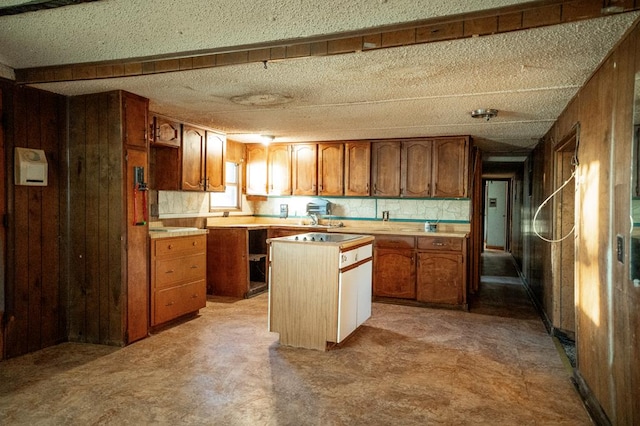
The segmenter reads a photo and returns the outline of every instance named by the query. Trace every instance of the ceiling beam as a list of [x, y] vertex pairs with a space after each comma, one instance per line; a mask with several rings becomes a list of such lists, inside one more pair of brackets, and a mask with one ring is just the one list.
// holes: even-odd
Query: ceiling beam
[[11, 6], [4, 7], [0, 7], [0, 16], [4, 16], [15, 15], [29, 12], [33, 12], [61, 7], [89, 2], [97, 1], [99, 0], [33, 0], [31, 1], [27, 1], [23, 3]]
[[410, 45], [461, 39], [522, 30], [602, 17], [614, 12], [623, 13], [640, 9], [640, 0], [538, 0], [517, 5], [465, 14], [430, 19], [345, 33], [249, 45], [185, 52], [122, 60], [20, 69], [15, 70], [17, 84], [25, 84], [102, 79], [145, 75], [250, 63], [264, 63], [266, 67], [269, 61], [306, 57], [333, 55]]

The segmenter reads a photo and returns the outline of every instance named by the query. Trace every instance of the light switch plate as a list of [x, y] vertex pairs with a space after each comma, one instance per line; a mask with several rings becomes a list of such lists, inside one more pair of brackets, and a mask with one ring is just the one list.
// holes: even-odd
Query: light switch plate
[[618, 234], [616, 238], [616, 243], [617, 259], [620, 263], [624, 263], [624, 236], [619, 234]]
[[280, 218], [287, 218], [288, 216], [288, 204], [280, 204]]

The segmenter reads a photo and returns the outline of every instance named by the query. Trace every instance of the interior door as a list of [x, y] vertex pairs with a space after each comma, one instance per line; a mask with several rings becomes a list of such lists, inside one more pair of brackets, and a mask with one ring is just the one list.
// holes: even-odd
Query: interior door
[[507, 181], [497, 181], [489, 180], [486, 184], [486, 191], [485, 216], [486, 220], [485, 235], [485, 244], [487, 248], [502, 250], [506, 249], [507, 223]]

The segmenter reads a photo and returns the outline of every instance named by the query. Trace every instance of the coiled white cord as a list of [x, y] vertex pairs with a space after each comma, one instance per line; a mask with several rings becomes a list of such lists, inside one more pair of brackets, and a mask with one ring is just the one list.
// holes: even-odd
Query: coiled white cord
[[543, 207], [558, 193], [576, 176], [577, 170], [577, 166], [573, 171], [571, 175], [567, 180], [542, 203], [541, 203], [536, 212], [533, 219], [533, 230], [535, 234], [541, 239], [546, 242], [553, 243], [561, 242], [570, 236], [574, 232], [575, 228], [575, 220], [572, 228], [566, 235], [559, 239], [553, 240], [547, 238], [542, 236], [538, 231], [536, 227], [536, 220], [538, 215]]

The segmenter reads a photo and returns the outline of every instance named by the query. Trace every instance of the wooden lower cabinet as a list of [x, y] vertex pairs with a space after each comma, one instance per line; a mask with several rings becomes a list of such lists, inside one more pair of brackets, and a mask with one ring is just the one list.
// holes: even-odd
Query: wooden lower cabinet
[[373, 293], [374, 297], [403, 299], [425, 304], [448, 305], [466, 308], [466, 270], [465, 266], [466, 246], [466, 238], [458, 237], [427, 236], [423, 237], [389, 236], [376, 236], [374, 254]]
[[416, 254], [418, 258], [417, 267], [417, 295], [416, 299], [421, 302], [446, 304], [457, 305], [464, 303], [463, 295], [464, 285], [462, 281], [464, 275], [462, 258], [462, 254], [437, 254], [424, 252]]
[[267, 229], [263, 228], [254, 229], [243, 227], [220, 227], [218, 228], [209, 228], [209, 234], [207, 238], [208, 267], [207, 272], [207, 293], [215, 295], [239, 298], [247, 298], [258, 294], [267, 290], [267, 280], [266, 276], [267, 266], [267, 249], [266, 245]]
[[373, 291], [375, 296], [414, 299], [416, 295], [415, 263], [414, 259], [415, 253], [413, 249], [376, 248], [374, 252], [374, 268]]
[[207, 268], [206, 235], [201, 234], [189, 236], [158, 238], [151, 240], [151, 326], [159, 325], [189, 313], [193, 313], [206, 306], [206, 272]]

